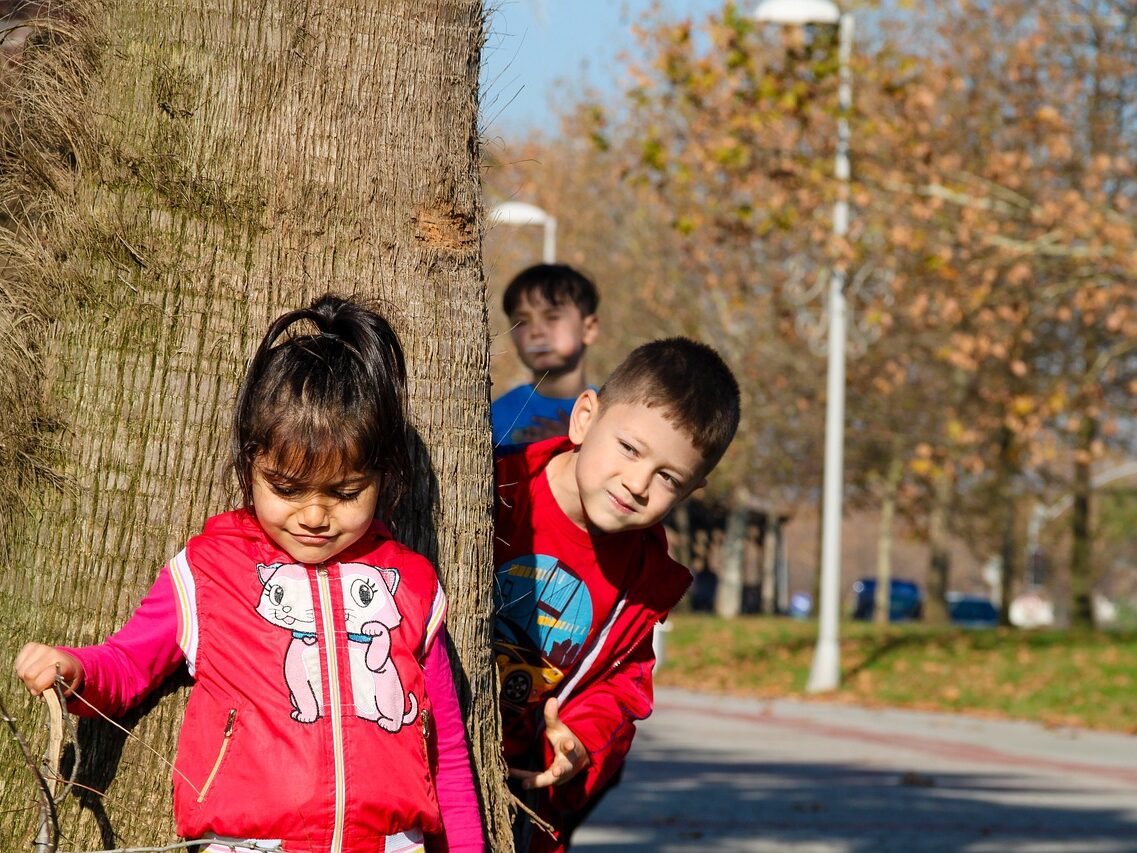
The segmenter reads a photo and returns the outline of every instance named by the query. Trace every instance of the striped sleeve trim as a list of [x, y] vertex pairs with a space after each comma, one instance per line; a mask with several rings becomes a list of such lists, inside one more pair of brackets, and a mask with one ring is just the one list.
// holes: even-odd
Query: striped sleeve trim
[[182, 649], [191, 675], [195, 673], [199, 634], [196, 605], [196, 589], [194, 579], [189, 564], [187, 552], [184, 548], [169, 563], [171, 577], [173, 581], [176, 597], [178, 620], [178, 645]]
[[448, 605], [447, 599], [441, 585], [437, 583], [435, 595], [428, 618], [423, 646], [423, 659], [425, 660], [426, 655], [439, 631], [444, 623]]

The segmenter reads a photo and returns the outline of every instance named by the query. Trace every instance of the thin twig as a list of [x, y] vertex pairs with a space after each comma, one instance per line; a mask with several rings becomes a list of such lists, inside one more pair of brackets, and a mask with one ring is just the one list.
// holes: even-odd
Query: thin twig
[[36, 762], [32, 756], [31, 751], [26, 740], [15, 724], [15, 720], [8, 712], [1, 698], [0, 701], [0, 715], [7, 724], [23, 755], [26, 765], [35, 778], [41, 801], [41, 809], [48, 812], [52, 818], [53, 824], [56, 823], [55, 805], [48, 784], [40, 772]]
[[175, 773], [179, 775], [186, 784], [196, 793], [200, 795], [200, 790], [170, 761], [160, 752], [135, 734], [118, 723], [88, 701], [80, 693], [72, 694], [72, 698], [82, 703], [92, 710], [103, 720], [126, 735], [128, 739], [135, 740], [154, 755]]
[[63, 693], [60, 684], [62, 680], [58, 676], [51, 689], [43, 692], [41, 696], [48, 711], [48, 741], [40, 767], [50, 802], [50, 807], [46, 803], [41, 806], [39, 825], [33, 847], [35, 853], [56, 853], [59, 841], [59, 827], [56, 807], [57, 784], [60, 778], [60, 762], [63, 738]]
[[543, 819], [520, 799], [515, 794], [511, 793], [510, 795], [513, 802], [518, 808], [526, 814], [536, 827], [544, 832], [554, 839], [557, 839], [557, 834], [553, 825]]

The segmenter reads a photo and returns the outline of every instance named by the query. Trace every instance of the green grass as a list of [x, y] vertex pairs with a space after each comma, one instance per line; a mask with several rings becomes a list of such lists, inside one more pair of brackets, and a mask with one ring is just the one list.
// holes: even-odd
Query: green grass
[[[879, 631], [872, 624], [844, 622], [840, 628], [841, 688], [822, 697], [834, 701], [960, 712], [1032, 720], [1053, 726], [1076, 726], [1135, 733], [1137, 729], [1137, 632], [1025, 631], [1006, 629], [975, 631], [919, 625], [895, 625]], [[742, 617], [732, 620], [677, 612], [669, 619], [672, 629], [667, 635], [666, 659], [656, 679], [660, 685], [761, 697], [803, 697], [816, 637], [816, 622], [770, 617]]]

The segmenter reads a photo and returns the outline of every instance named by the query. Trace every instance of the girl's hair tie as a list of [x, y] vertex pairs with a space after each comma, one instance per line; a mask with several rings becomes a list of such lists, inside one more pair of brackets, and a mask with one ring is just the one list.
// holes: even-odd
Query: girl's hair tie
[[341, 339], [339, 335], [335, 333], [324, 330], [321, 330], [320, 333], [321, 337], [328, 339], [337, 341]]

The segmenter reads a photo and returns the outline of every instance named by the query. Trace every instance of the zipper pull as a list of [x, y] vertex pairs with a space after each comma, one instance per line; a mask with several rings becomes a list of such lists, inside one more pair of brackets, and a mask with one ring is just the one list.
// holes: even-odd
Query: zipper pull
[[227, 722], [222, 736], [227, 739], [232, 736], [237, 712], [236, 709], [231, 709], [228, 714]]
[[422, 732], [424, 739], [429, 739], [430, 733], [430, 712], [424, 708], [420, 713]]

